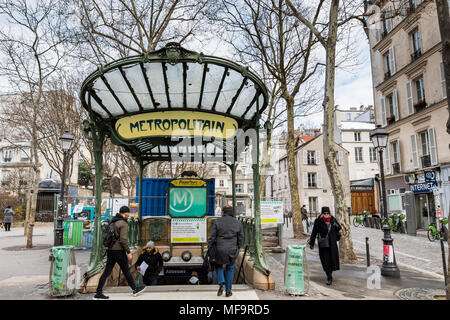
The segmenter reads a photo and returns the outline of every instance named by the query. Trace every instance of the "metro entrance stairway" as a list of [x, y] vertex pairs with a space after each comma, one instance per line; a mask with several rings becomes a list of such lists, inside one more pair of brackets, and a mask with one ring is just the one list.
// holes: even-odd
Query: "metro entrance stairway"
[[247, 285], [239, 284], [233, 284], [232, 290], [233, 294], [231, 297], [226, 298], [224, 293], [222, 296], [217, 296], [218, 285], [175, 285], [153, 286], [147, 286], [143, 293], [136, 297], [132, 296], [131, 290], [128, 286], [114, 287], [106, 287], [104, 290], [104, 295], [109, 296], [109, 300], [190, 300], [194, 301], [201, 300], [221, 300], [225, 301], [232, 300], [259, 300], [255, 289]]

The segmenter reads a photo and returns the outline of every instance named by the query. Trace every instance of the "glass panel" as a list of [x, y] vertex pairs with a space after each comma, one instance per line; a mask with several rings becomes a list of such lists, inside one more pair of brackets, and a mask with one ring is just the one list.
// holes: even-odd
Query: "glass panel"
[[144, 65], [146, 69], [146, 73], [149, 80], [150, 86], [156, 103], [159, 103], [156, 108], [168, 108], [167, 98], [166, 96], [165, 85], [161, 63], [157, 62], [158, 63], [147, 63]]
[[226, 77], [219, 97], [216, 106], [216, 110], [220, 112], [224, 112], [225, 113], [231, 104], [233, 98], [236, 94], [241, 85], [243, 80], [243, 76], [238, 72], [234, 70], [229, 70], [229, 76]]
[[133, 88], [141, 104], [144, 109], [153, 109], [154, 107], [148, 90], [145, 81], [141, 68], [139, 64], [129, 67], [124, 67], [124, 71], [128, 80]]
[[249, 80], [247, 85], [245, 85], [240, 94], [231, 112], [234, 115], [241, 117], [244, 112], [245, 112], [247, 107], [249, 106], [253, 99], [256, 93], [256, 91], [253, 83]]
[[121, 102], [125, 109], [130, 112], [138, 111], [139, 110], [138, 106], [127, 85], [120, 71], [116, 69], [115, 71], [109, 72], [104, 75], [109, 84], [111, 88], [115, 93], [118, 98]]
[[206, 74], [204, 90], [202, 101], [202, 109], [211, 110], [223, 75], [224, 67], [215, 65], [208, 65], [209, 70]]
[[[251, 108], [245, 117], [245, 119], [249, 120], [253, 118], [255, 116], [257, 109], [257, 105], [255, 102], [252, 108]], [[259, 103], [259, 108], [261, 108], [263, 104], [264, 100], [264, 98], [263, 94], [260, 94], [258, 99]]]
[[[102, 118], [109, 118], [109, 116], [99, 104], [92, 98], [91, 99], [91, 104], [92, 110], [93, 110], [99, 114], [100, 114]], [[86, 92], [85, 96], [85, 100], [88, 104], [89, 100], [89, 94], [90, 93]]]
[[166, 64], [167, 69], [166, 72], [168, 82], [170, 98], [172, 108], [182, 108], [183, 106], [183, 65], [181, 63], [174, 65]]
[[123, 113], [123, 111], [120, 106], [110, 92], [106, 86], [101, 78], [98, 78], [94, 83], [93, 87], [96, 92], [98, 96], [102, 101], [103, 105], [108, 109], [111, 114], [115, 116], [124, 114]]
[[192, 63], [188, 63], [187, 78], [186, 91], [187, 89], [187, 95], [186, 99], [188, 108], [196, 108], [198, 105], [199, 98], [201, 87], [201, 82], [203, 71], [204, 64]]

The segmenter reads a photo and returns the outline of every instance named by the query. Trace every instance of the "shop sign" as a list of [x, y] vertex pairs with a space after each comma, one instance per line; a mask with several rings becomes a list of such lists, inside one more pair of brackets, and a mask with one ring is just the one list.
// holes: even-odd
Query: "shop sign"
[[435, 171], [425, 171], [424, 174], [425, 182], [436, 182], [436, 175]]
[[232, 118], [207, 112], [185, 111], [165, 111], [163, 112], [155, 112], [143, 113], [124, 117], [116, 121], [115, 128], [120, 137], [127, 139], [133, 139], [147, 137], [176, 136], [187, 136], [214, 137], [224, 139], [232, 138], [238, 129], [238, 124], [236, 120]]
[[428, 182], [420, 183], [413, 185], [411, 185], [411, 191], [416, 194], [423, 193], [432, 193], [434, 187], [437, 187], [437, 183], [435, 181], [433, 182]]

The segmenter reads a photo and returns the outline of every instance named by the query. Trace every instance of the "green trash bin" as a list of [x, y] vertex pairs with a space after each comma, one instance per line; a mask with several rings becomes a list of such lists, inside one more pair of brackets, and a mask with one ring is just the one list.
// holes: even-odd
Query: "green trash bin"
[[286, 250], [285, 267], [284, 287], [286, 292], [291, 295], [306, 295], [309, 290], [309, 269], [307, 261], [306, 249], [306, 245], [289, 245]]
[[52, 296], [67, 296], [71, 295], [75, 292], [77, 285], [77, 269], [74, 251], [74, 246], [70, 245], [52, 247], [52, 255], [53, 257], [50, 269], [50, 288]]

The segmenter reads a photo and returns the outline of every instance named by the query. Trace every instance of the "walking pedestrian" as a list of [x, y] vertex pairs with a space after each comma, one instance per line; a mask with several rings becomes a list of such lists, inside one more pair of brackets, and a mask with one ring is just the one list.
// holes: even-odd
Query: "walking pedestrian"
[[301, 207], [301, 211], [302, 221], [304, 220], [308, 220], [307, 209], [305, 204]]
[[219, 296], [223, 295], [224, 288], [226, 292], [226, 297], [230, 297], [232, 294], [232, 283], [234, 272], [234, 264], [244, 240], [243, 228], [241, 223], [233, 216], [233, 209], [229, 204], [222, 209], [222, 217], [214, 221], [208, 241], [208, 247], [212, 247], [215, 243], [215, 265], [219, 287], [217, 294]]
[[338, 248], [337, 243], [340, 239], [340, 233], [341, 227], [336, 218], [332, 216], [329, 207], [322, 207], [321, 214], [314, 222], [313, 229], [309, 241], [310, 248], [314, 250], [314, 244], [317, 235], [318, 237], [319, 255], [322, 266], [327, 276], [327, 285], [332, 285], [332, 272], [340, 269]]
[[93, 298], [95, 300], [99, 300], [110, 299], [103, 294], [103, 287], [108, 277], [111, 273], [116, 263], [118, 263], [128, 282], [133, 291], [133, 295], [136, 296], [145, 290], [145, 286], [136, 286], [136, 285], [130, 271], [128, 264], [132, 259], [132, 255], [128, 245], [127, 236], [128, 228], [128, 224], [127, 220], [130, 212], [130, 209], [126, 206], [122, 206], [119, 211], [119, 213], [114, 216], [111, 221], [114, 225], [115, 242], [107, 251], [107, 260], [104, 272], [100, 278], [96, 292], [97, 292]]
[[157, 248], [155, 248], [153, 241], [149, 241], [144, 248], [135, 265], [135, 267], [140, 273], [142, 269], [141, 265], [145, 262], [146, 268], [144, 272], [143, 279], [144, 284], [152, 286], [157, 285], [159, 273], [163, 270], [163, 262], [162, 257]]
[[7, 206], [7, 207], [4, 211], [4, 219], [5, 231], [10, 231], [11, 225], [13, 222], [14, 211], [11, 208], [11, 206]]

